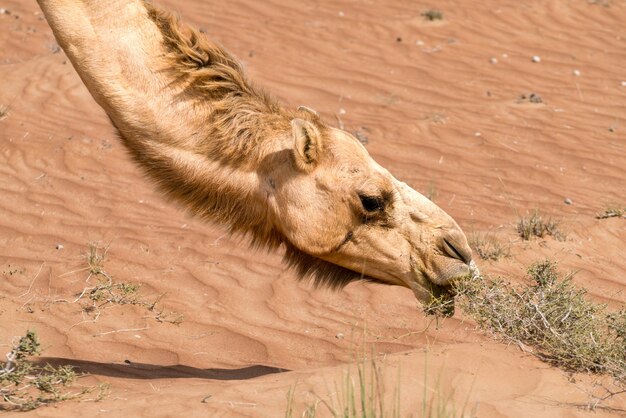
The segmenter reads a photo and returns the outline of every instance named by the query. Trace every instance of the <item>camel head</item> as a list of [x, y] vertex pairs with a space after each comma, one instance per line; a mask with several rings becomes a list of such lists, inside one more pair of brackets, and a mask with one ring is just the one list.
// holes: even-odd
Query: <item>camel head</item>
[[[433, 298], [448, 294], [452, 283], [475, 269], [467, 239], [455, 221], [437, 205], [396, 178], [374, 161], [360, 142], [347, 132], [325, 126], [315, 115], [309, 116], [307, 112], [291, 119], [291, 164], [276, 178], [271, 179], [273, 190], [270, 201], [279, 220], [278, 227], [290, 243], [302, 252], [342, 267], [367, 280], [403, 286], [411, 289], [420, 301], [427, 303]], [[334, 278], [330, 275], [321, 279], [332, 286]]]

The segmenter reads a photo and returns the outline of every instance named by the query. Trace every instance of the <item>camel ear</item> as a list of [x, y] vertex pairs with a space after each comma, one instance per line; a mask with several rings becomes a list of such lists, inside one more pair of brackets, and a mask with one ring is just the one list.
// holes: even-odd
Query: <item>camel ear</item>
[[318, 129], [312, 123], [302, 119], [296, 118], [291, 121], [294, 143], [294, 155], [297, 167], [303, 171], [311, 171], [317, 164], [319, 156], [319, 150], [321, 143], [321, 135]]

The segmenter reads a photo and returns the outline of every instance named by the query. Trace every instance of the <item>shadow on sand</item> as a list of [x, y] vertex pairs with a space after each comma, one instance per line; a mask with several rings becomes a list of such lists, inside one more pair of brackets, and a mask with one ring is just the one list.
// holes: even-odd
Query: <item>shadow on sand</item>
[[73, 366], [77, 372], [87, 373], [93, 375], [133, 379], [191, 378], [195, 378], [215, 380], [246, 380], [270, 374], [287, 372], [291, 370], [261, 365], [256, 365], [233, 369], [210, 368], [204, 369], [182, 365], [163, 366], [159, 365], [131, 362], [127, 360], [125, 363], [109, 363], [54, 357], [41, 357], [33, 362], [43, 366], [49, 364], [53, 366]]

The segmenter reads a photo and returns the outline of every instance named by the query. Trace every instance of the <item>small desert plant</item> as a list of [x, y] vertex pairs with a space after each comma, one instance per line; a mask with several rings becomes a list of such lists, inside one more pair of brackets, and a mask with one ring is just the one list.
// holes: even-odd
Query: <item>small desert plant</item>
[[96, 242], [90, 242], [88, 245], [88, 252], [84, 255], [88, 265], [87, 269], [90, 275], [100, 275], [104, 276], [108, 278], [108, 275], [104, 269], [103, 265], [106, 255], [108, 251], [108, 247], [102, 247]]
[[120, 305], [131, 304], [135, 305], [145, 303], [138, 300], [136, 295], [139, 289], [139, 285], [128, 283], [117, 283], [110, 281], [101, 281], [95, 286], [90, 288], [86, 288], [86, 297], [93, 302], [101, 304], [100, 306], [107, 304], [116, 304]]
[[72, 366], [60, 366], [56, 367], [48, 364], [44, 366], [31, 362], [27, 358], [40, 355], [40, 344], [37, 334], [30, 330], [14, 344], [12, 349], [7, 355], [7, 360], [0, 372], [0, 394], [2, 401], [0, 405], [0, 410], [15, 410], [22, 411], [31, 410], [43, 405], [55, 403], [70, 399], [76, 398], [95, 389], [94, 387], [83, 388], [72, 393], [68, 389], [80, 375], [75, 372]]
[[443, 18], [443, 12], [440, 11], [435, 9], [429, 9], [421, 14], [425, 19], [429, 21], [442, 20]]
[[423, 304], [423, 311], [426, 315], [430, 316], [434, 316], [438, 319], [453, 316], [455, 312], [455, 301], [454, 297], [452, 293], [445, 292], [439, 295], [431, 294], [430, 301]]
[[552, 236], [558, 240], [564, 240], [565, 236], [560, 230], [557, 222], [549, 218], [547, 220], [542, 217], [536, 209], [529, 216], [520, 218], [517, 224], [517, 233], [525, 240], [529, 240], [534, 237], [542, 238], [546, 236]]
[[4, 119], [8, 116], [9, 112], [9, 108], [8, 107], [4, 105], [0, 105], [0, 121]]
[[626, 208], [622, 208], [614, 206], [611, 206], [596, 214], [596, 219], [605, 219], [613, 217], [622, 217], [626, 218]]
[[93, 278], [98, 282], [93, 286], [85, 287], [77, 297], [76, 302], [85, 298], [92, 302], [90, 309], [98, 308], [108, 304], [117, 304], [121, 305], [130, 304], [143, 304], [137, 299], [137, 294], [140, 286], [136, 284], [122, 282], [117, 284], [104, 268], [104, 263], [108, 247], [104, 248], [95, 243], [89, 243], [88, 247], [88, 251], [85, 256], [88, 266], [84, 269], [88, 271], [87, 281]]
[[[340, 384], [335, 383], [335, 389], [332, 396], [327, 399], [319, 398], [316, 402], [307, 404], [301, 416], [308, 418], [315, 418], [319, 409], [325, 409], [334, 418], [355, 418], [359, 417], [370, 418], [385, 417], [383, 416], [399, 417], [399, 395], [397, 391], [395, 398], [396, 402], [392, 411], [388, 411], [383, 396], [385, 392], [381, 376], [381, 364], [373, 357], [368, 360], [364, 358], [356, 362], [356, 377], [350, 368], [346, 370]], [[287, 397], [287, 406], [285, 418], [294, 418], [294, 400], [295, 386], [289, 390]]]
[[86, 300], [90, 302], [83, 305], [83, 310], [87, 313], [93, 314], [95, 323], [101, 313], [101, 309], [107, 305], [135, 305], [142, 306], [150, 311], [155, 313], [154, 319], [160, 322], [168, 322], [177, 325], [182, 322], [183, 316], [175, 312], [166, 312], [162, 310], [157, 310], [157, 305], [163, 295], [158, 296], [153, 302], [148, 302], [139, 297], [140, 284], [124, 282], [115, 282], [112, 277], [104, 268], [105, 258], [109, 247], [102, 247], [96, 243], [89, 243], [87, 252], [85, 256], [88, 265], [82, 270], [87, 270], [88, 274], [87, 281], [95, 278], [96, 282], [95, 285], [85, 287], [80, 294], [76, 297], [75, 302]]
[[[373, 349], [369, 359], [362, 351], [358, 354], [360, 359], [346, 370], [339, 384], [335, 383], [333, 394], [326, 399], [318, 398], [317, 402], [307, 404], [302, 414], [296, 415], [305, 418], [315, 418], [319, 411], [323, 417], [329, 415], [335, 418], [381, 418], [388, 417], [397, 418], [401, 416], [400, 393], [401, 389], [400, 380], [400, 369], [398, 369], [397, 383], [391, 391], [384, 385], [384, 361], [375, 357]], [[444, 418], [467, 417], [465, 407], [459, 411], [454, 403], [453, 394], [445, 394], [441, 387], [441, 373], [433, 386], [429, 384], [428, 373], [428, 353], [426, 353], [421, 411], [412, 411], [421, 413], [417, 415], [423, 418]], [[294, 402], [295, 386], [287, 392], [287, 407], [284, 418], [294, 418]], [[470, 415], [475, 416], [474, 410]]]
[[496, 261], [502, 258], [510, 256], [510, 248], [501, 244], [499, 240], [495, 236], [488, 234], [482, 234], [474, 233], [469, 236], [469, 246], [478, 254], [481, 259], [485, 260]]
[[575, 286], [572, 282], [572, 274], [562, 277], [558, 272], [555, 263], [547, 260], [533, 264], [528, 270], [528, 283], [516, 286], [508, 283], [501, 279], [489, 279], [482, 277], [462, 281], [457, 284], [458, 303], [463, 310], [476, 321], [479, 327], [491, 333], [499, 339], [514, 343], [543, 360], [569, 371], [604, 373], [613, 376], [619, 384], [626, 385], [626, 306], [618, 312], [608, 312], [605, 306], [588, 301], [585, 297], [586, 291]]

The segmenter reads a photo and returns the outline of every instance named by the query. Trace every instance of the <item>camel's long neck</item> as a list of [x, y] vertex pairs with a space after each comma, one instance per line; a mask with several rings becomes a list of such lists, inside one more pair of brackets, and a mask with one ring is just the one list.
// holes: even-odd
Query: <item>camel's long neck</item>
[[224, 51], [192, 32], [178, 26], [176, 22], [139, 0], [38, 0], [41, 7], [58, 41], [92, 95], [109, 116], [134, 158], [164, 191], [201, 215], [229, 224], [233, 229], [251, 233], [264, 244], [274, 245], [273, 233], [268, 230], [266, 207], [258, 201], [264, 199], [258, 163], [262, 157], [278, 150], [259, 143], [262, 137], [289, 128], [289, 120], [283, 116], [279, 107], [247, 84], [237, 63]]
[[168, 104], [162, 103], [160, 91], [168, 81], [157, 73], [159, 56], [165, 53], [158, 29], [148, 17], [142, 1], [136, 0], [38, 0], [41, 7], [60, 45], [64, 50], [83, 81], [96, 101], [100, 104], [121, 131], [138, 128], [149, 129], [155, 134], [161, 131], [159, 112]]

